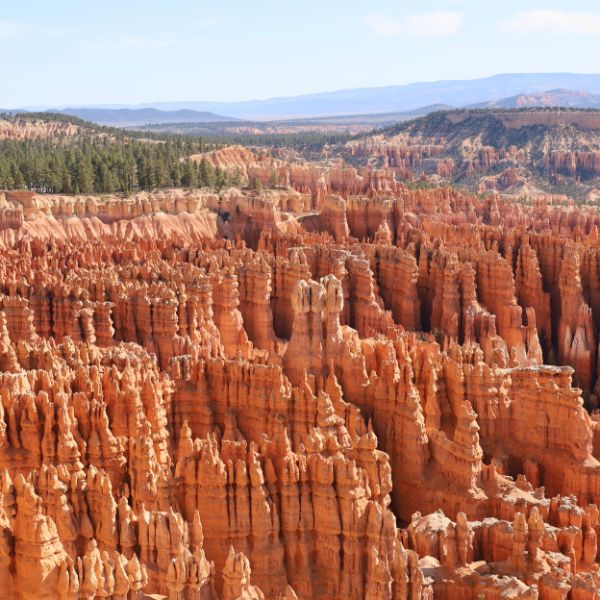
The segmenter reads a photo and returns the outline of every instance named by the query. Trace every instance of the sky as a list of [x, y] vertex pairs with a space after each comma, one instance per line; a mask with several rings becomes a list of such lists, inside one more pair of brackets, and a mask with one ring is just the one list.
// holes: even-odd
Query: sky
[[447, 79], [470, 79], [508, 72], [600, 72], [600, 2], [596, 0], [424, 0], [417, 1], [299, 0], [94, 0], [0, 0], [0, 108], [146, 103], [162, 101], [224, 101], [260, 99], [350, 88], [382, 86]]

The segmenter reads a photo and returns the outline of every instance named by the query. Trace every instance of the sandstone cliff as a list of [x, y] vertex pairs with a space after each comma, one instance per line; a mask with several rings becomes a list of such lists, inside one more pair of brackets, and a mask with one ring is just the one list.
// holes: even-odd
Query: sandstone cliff
[[324, 176], [318, 187], [249, 193], [164, 192], [118, 199], [2, 194], [0, 278], [0, 598], [139, 598], [156, 593], [171, 599], [363, 599], [598, 598], [599, 589], [600, 430], [597, 407], [600, 216], [588, 209], [542, 203], [525, 207], [496, 197], [480, 200], [449, 189], [422, 191], [382, 184], [388, 179], [354, 172]]

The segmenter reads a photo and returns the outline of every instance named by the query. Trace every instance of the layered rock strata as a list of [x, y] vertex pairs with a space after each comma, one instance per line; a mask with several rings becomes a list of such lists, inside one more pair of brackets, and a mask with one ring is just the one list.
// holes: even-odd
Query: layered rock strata
[[[154, 593], [172, 599], [251, 599], [556, 598], [593, 599], [600, 594], [598, 556], [600, 489], [600, 427], [596, 413], [598, 316], [600, 308], [598, 216], [584, 208], [514, 205], [499, 198], [480, 200], [450, 190], [422, 191], [374, 185], [368, 195], [342, 194], [337, 186], [360, 190], [363, 178], [352, 171], [323, 181], [324, 190], [296, 189], [311, 196], [312, 206], [286, 204], [278, 194], [161, 195], [152, 213], [214, 222], [214, 228], [185, 234], [137, 228], [137, 205], [92, 211], [113, 201], [69, 199], [78, 208], [66, 217], [63, 198], [4, 194], [3, 216], [21, 208], [21, 219], [4, 219], [0, 268], [0, 598], [141, 598]], [[81, 239], [82, 226], [95, 219], [101, 224], [92, 244]]]

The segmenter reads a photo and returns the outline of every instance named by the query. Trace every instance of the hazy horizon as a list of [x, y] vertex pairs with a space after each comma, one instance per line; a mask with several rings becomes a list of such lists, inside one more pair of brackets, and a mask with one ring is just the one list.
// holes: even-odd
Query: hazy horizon
[[[220, 103], [227, 104], [232, 103], [263, 102], [291, 98], [300, 98], [349, 91], [372, 90], [415, 85], [438, 84], [456, 82], [465, 82], [491, 79], [495, 77], [530, 75], [534, 76], [549, 75], [600, 76], [600, 69], [594, 73], [565, 72], [531, 73], [524, 72], [506, 73], [495, 73], [483, 76], [479, 78], [463, 79], [428, 80], [408, 82], [403, 84], [380, 86], [361, 86], [339, 89], [329, 89], [289, 96], [283, 96], [279, 95], [266, 97], [244, 98], [230, 101], [216, 100], [206, 100], [202, 98], [191, 98], [185, 99], [177, 98], [155, 101], [149, 100], [133, 104], [119, 103], [111, 103], [71, 104], [67, 103], [50, 105], [38, 105], [7, 107], [1, 106], [8, 109], [41, 110], [75, 108], [124, 109], [151, 108], [161, 104], [182, 104], [204, 102], [216, 104]], [[156, 110], [169, 110], [158, 108]], [[186, 110], [182, 108], [176, 110]]]
[[374, 5], [357, 1], [320, 3], [310, 0], [299, 5], [287, 5], [271, 0], [250, 4], [235, 0], [226, 0], [217, 6], [190, 0], [176, 0], [170, 3], [108, 0], [100, 5], [87, 5], [84, 11], [76, 0], [62, 0], [52, 3], [36, 0], [1, 7], [0, 14], [0, 50], [9, 58], [4, 66], [6, 85], [0, 98], [1, 108], [89, 106], [121, 106], [180, 101], [229, 102], [288, 97], [331, 91], [482, 78], [502, 73], [596, 73], [600, 36], [600, 7], [588, 0], [573, 0], [566, 11], [562, 2], [508, 0], [502, 4], [476, 3], [472, 0], [426, 0], [416, 3], [383, 0]]

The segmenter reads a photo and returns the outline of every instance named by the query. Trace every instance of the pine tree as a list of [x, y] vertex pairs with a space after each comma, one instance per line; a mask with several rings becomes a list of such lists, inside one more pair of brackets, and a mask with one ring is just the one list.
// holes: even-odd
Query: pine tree
[[[72, 193], [97, 193], [130, 192], [140, 189], [151, 190], [158, 187], [201, 186], [222, 188], [233, 184], [238, 185], [243, 182], [239, 171], [231, 175], [220, 168], [218, 172], [208, 160], [194, 161], [187, 158], [201, 150], [211, 150], [218, 146], [213, 143], [207, 145], [203, 139], [181, 138], [163, 139], [156, 144], [129, 138], [130, 133], [135, 139], [135, 134], [130, 132], [125, 133], [115, 130], [105, 137], [89, 136], [73, 139], [0, 140], [0, 188], [24, 188], [39, 192]], [[43, 118], [53, 119], [44, 114]]]
[[79, 165], [77, 181], [79, 192], [85, 194], [92, 193], [94, 190], [94, 170], [91, 161], [87, 160], [83, 160]]
[[25, 186], [25, 180], [21, 172], [17, 167], [13, 165], [14, 168], [11, 168], [11, 174], [10, 176], [13, 182], [14, 188], [19, 189], [23, 189]]
[[230, 185], [234, 187], [241, 187], [243, 180], [241, 172], [239, 168], [240, 167], [235, 167], [232, 174], [231, 173], [230, 181]]
[[228, 183], [228, 177], [227, 172], [219, 167], [217, 167], [215, 171], [215, 188], [219, 191], [226, 187]]
[[199, 181], [200, 185], [208, 187], [214, 187], [215, 181], [215, 172], [214, 168], [211, 163], [208, 162], [204, 156], [200, 161], [199, 177]]
[[184, 162], [182, 177], [181, 178], [181, 182], [184, 187], [190, 187], [188, 188], [196, 187], [197, 183], [197, 175], [195, 167], [193, 162], [189, 159]]

